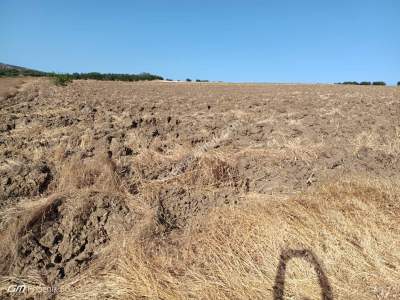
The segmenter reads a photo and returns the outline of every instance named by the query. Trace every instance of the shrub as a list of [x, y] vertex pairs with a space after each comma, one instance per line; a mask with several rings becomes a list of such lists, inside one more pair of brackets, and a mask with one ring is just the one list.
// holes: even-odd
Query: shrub
[[371, 82], [367, 81], [364, 81], [360, 82], [360, 85], [371, 85]]
[[189, 78], [186, 79], [187, 82], [191, 82], [192, 80]]
[[64, 74], [54, 74], [56, 75], [52, 75], [54, 84], [58, 86], [65, 86], [69, 83], [72, 82], [72, 77], [68, 75]]
[[398, 83], [397, 81], [397, 86], [400, 86], [400, 80]]
[[379, 86], [384, 86], [387, 84], [385, 82], [381, 81], [375, 81], [371, 84]]

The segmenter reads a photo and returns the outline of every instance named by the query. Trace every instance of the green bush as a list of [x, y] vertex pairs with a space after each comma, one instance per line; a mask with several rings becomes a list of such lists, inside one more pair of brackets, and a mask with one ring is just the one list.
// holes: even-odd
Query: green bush
[[187, 77], [186, 82], [191, 82], [192, 81], [189, 77], [188, 79]]
[[385, 82], [381, 81], [375, 81], [371, 84], [379, 86], [384, 86], [387, 84]]
[[72, 82], [72, 77], [70, 75], [64, 74], [54, 74], [53, 76], [52, 74], [54, 84], [58, 86], [67, 86], [68, 83]]
[[400, 86], [400, 80], [398, 83], [397, 81], [397, 86]]
[[371, 82], [367, 81], [364, 81], [360, 82], [360, 85], [371, 85]]

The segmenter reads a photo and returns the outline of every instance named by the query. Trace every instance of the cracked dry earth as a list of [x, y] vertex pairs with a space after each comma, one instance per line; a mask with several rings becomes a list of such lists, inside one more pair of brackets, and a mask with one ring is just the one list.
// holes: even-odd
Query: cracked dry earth
[[318, 85], [286, 85], [199, 83], [75, 81], [65, 87], [56, 87], [46, 79], [26, 79], [15, 84], [13, 92], [2, 96], [0, 106], [0, 223], [2, 232], [12, 232], [17, 245], [10, 251], [2, 250], [1, 276], [38, 272], [49, 283], [71, 278], [93, 262], [114, 235], [138, 226], [142, 221], [144, 207], [154, 213], [148, 226], [158, 227], [157, 233], [168, 234], [185, 226], [192, 216], [204, 213], [213, 207], [239, 203], [250, 193], [285, 195], [301, 192], [320, 182], [357, 174], [390, 177], [400, 173], [400, 88]]

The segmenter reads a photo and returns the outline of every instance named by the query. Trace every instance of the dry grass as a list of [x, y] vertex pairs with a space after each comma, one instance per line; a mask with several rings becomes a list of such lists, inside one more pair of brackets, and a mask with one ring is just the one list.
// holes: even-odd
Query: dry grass
[[21, 78], [0, 78], [0, 100], [6, 99], [13, 96], [17, 94], [18, 90], [19, 87], [24, 83], [25, 79]]
[[267, 155], [276, 159], [289, 159], [295, 161], [300, 160], [305, 162], [308, 164], [317, 159], [325, 145], [323, 141], [318, 142], [314, 142], [307, 140], [303, 138], [288, 138], [281, 136], [277, 138], [273, 138], [265, 144], [259, 145], [253, 145], [249, 147], [242, 150], [242, 153], [251, 152], [255, 153], [258, 155]]
[[354, 154], [364, 147], [378, 151], [382, 151], [384, 153], [388, 155], [392, 155], [397, 156], [400, 154], [400, 127], [396, 127], [394, 130], [393, 135], [389, 135], [386, 131], [384, 134], [380, 134], [377, 132], [364, 131], [358, 135], [356, 137], [352, 142], [354, 146]]
[[60, 175], [61, 179], [57, 188], [61, 191], [74, 191], [84, 189], [88, 189], [113, 193], [120, 191], [122, 187], [115, 170], [115, 164], [105, 155], [87, 159], [82, 161], [77, 158], [73, 158], [65, 163], [61, 168]]
[[[217, 208], [204, 217], [193, 220], [191, 225], [177, 236], [156, 240], [135, 240], [125, 236], [111, 247], [112, 257], [118, 257], [116, 265], [91, 276], [82, 275], [82, 279], [73, 284], [73, 288], [67, 283], [61, 287], [60, 298], [65, 299], [86, 299], [94, 297], [117, 299], [272, 299], [274, 281], [281, 252], [285, 249], [306, 249], [312, 251], [321, 262], [336, 299], [395, 299], [399, 298], [400, 234], [398, 218], [400, 210], [399, 200], [400, 194], [398, 179], [391, 181], [376, 181], [369, 179], [353, 179], [353, 180], [324, 185], [312, 193], [289, 199], [266, 199], [263, 195], [252, 194], [247, 205]], [[293, 259], [287, 267], [285, 295], [288, 299], [319, 298], [320, 290], [313, 267], [306, 261], [301, 259]]]

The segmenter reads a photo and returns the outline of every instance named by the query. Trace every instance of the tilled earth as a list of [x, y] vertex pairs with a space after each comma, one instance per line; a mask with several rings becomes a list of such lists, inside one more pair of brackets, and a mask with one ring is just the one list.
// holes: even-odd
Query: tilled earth
[[[192, 216], [203, 212], [212, 207], [240, 202], [250, 193], [279, 195], [297, 193], [330, 179], [359, 174], [375, 176], [390, 177], [400, 173], [400, 89], [392, 87], [315, 85], [218, 84], [208, 83], [127, 82], [75, 81], [65, 87], [56, 87], [46, 79], [27, 79], [0, 101], [0, 229], [5, 232], [12, 226], [16, 227], [19, 240], [13, 253], [3, 254], [9, 260], [0, 267], [1, 275], [23, 274], [29, 269], [36, 269], [51, 282], [73, 276], [95, 259], [102, 245], [106, 244], [114, 232], [141, 222], [140, 206], [145, 205], [154, 210], [154, 222], [165, 235], [183, 227]], [[29, 203], [33, 206], [41, 201], [47, 201], [45, 205], [30, 211], [26, 220], [15, 225], [13, 218]], [[14, 263], [11, 257], [17, 257]]]

